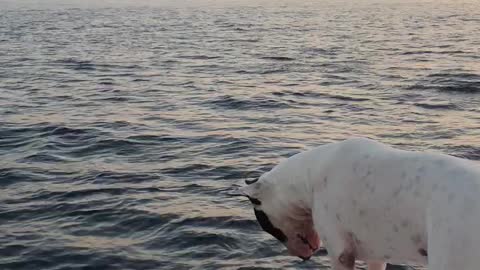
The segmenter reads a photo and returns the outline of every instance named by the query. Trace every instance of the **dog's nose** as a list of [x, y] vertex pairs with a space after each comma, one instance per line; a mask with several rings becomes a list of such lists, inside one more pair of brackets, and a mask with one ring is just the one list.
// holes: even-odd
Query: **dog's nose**
[[312, 257], [310, 256], [306, 257], [302, 256], [299, 256], [299, 258], [300, 258], [304, 261], [308, 260]]
[[318, 254], [316, 255], [323, 256], [327, 256], [328, 254], [327, 250], [324, 248], [320, 248], [316, 253]]

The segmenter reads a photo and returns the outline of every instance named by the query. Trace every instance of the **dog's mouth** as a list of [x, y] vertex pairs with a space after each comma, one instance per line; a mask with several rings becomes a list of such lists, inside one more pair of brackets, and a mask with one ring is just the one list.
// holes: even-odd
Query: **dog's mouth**
[[307, 257], [301, 256], [298, 257], [300, 258], [304, 261], [306, 261], [310, 259], [312, 257], [310, 256]]
[[[312, 252], [312, 253], [316, 251], [317, 249], [316, 247], [312, 246], [312, 244], [303, 236], [299, 234], [297, 234], [297, 236], [302, 242], [304, 244], [308, 246]], [[301, 258], [305, 260], [302, 256]], [[306, 258], [308, 259], [311, 257]]]

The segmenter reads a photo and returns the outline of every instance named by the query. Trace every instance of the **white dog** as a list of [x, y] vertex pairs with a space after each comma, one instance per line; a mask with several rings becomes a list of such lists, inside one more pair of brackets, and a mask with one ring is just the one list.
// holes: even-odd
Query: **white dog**
[[356, 259], [366, 262], [369, 270], [384, 270], [386, 261], [395, 264], [415, 263], [428, 266], [429, 270], [480, 270], [480, 166], [472, 161], [441, 154], [401, 151], [368, 139], [354, 138], [345, 141], [324, 145], [290, 157], [262, 176], [239, 190], [242, 195], [249, 197], [254, 206], [255, 214], [262, 228], [283, 243], [292, 255], [307, 259], [319, 248], [322, 242], [327, 250], [334, 270], [353, 270]]

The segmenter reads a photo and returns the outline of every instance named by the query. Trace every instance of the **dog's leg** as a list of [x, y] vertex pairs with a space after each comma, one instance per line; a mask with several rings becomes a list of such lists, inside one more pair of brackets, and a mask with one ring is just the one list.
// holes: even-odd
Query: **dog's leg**
[[328, 253], [328, 256], [331, 262], [331, 268], [334, 270], [354, 270], [355, 268], [356, 253], [354, 241], [354, 235], [351, 233], [346, 233], [342, 231], [336, 222], [332, 222], [331, 215], [321, 201], [317, 200], [314, 207], [313, 216], [315, 226], [317, 231], [321, 232], [320, 236], [325, 247]]
[[349, 251], [343, 251], [337, 258], [333, 258], [332, 267], [333, 270], [354, 270], [355, 268], [355, 255], [353, 252]]
[[329, 258], [331, 262], [331, 268], [334, 270], [354, 270], [355, 268], [356, 252], [354, 248], [350, 243], [350, 241], [346, 240], [344, 236], [343, 238], [339, 232], [335, 229], [329, 226], [328, 229], [324, 228], [323, 233], [324, 231], [323, 237], [324, 241], [323, 242], [327, 250]]
[[[331, 246], [332, 252], [330, 257], [332, 264], [332, 270], [354, 270], [355, 268], [356, 255], [356, 251], [354, 246], [352, 242], [352, 235], [347, 233], [345, 237], [339, 237], [335, 239], [331, 239], [334, 241]], [[329, 253], [330, 255], [330, 250]]]
[[378, 262], [377, 261], [373, 262], [368, 262], [368, 270], [385, 270], [386, 268], [386, 263], [382, 262]]

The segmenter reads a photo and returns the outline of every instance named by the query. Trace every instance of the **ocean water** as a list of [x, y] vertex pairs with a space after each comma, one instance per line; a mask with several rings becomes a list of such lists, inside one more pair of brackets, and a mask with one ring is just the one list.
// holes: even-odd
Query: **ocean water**
[[369, 137], [403, 149], [437, 151], [480, 161], [480, 1], [442, 1], [231, 1], [67, 1], [0, 0], [0, 269], [329, 269], [326, 256], [316, 256], [306, 263], [289, 255], [279, 243], [260, 229], [246, 200], [225, 195], [231, 185], [240, 183], [247, 172], [268, 170], [284, 158], [314, 146], [355, 136]]

